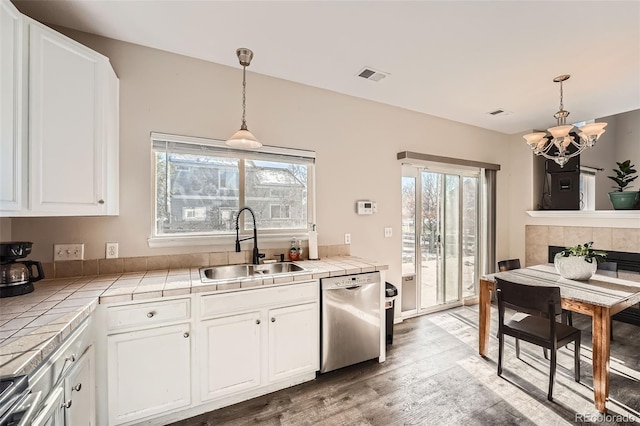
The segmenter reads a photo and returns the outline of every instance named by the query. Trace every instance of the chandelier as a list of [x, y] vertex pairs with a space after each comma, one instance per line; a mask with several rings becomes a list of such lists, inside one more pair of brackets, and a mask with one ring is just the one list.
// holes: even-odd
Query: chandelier
[[562, 75], [553, 79], [554, 82], [560, 83], [560, 110], [553, 115], [557, 121], [557, 126], [547, 129], [547, 132], [536, 132], [525, 135], [524, 138], [535, 154], [554, 161], [562, 168], [572, 158], [577, 156], [586, 149], [593, 147], [598, 139], [605, 131], [607, 124], [602, 122], [585, 124], [576, 128], [572, 125], [567, 125], [566, 122], [569, 112], [564, 110], [563, 99], [563, 82], [569, 79], [571, 75]]
[[249, 66], [253, 56], [253, 52], [249, 49], [244, 48], [240, 48], [236, 50], [236, 52], [240, 63], [243, 67], [242, 96], [242, 121], [240, 129], [229, 138], [226, 142], [227, 145], [238, 148], [251, 149], [260, 148], [262, 145], [252, 133], [248, 130], [245, 117], [246, 113], [246, 67]]

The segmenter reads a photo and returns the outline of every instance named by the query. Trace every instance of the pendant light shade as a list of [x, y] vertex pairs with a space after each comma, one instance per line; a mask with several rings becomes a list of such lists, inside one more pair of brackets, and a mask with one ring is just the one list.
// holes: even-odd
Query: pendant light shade
[[246, 115], [246, 67], [249, 66], [254, 54], [250, 49], [240, 48], [236, 50], [236, 52], [240, 63], [243, 67], [242, 96], [242, 123], [240, 129], [231, 136], [226, 142], [227, 145], [232, 147], [246, 149], [253, 149], [260, 148], [262, 145], [252, 133], [248, 130], [245, 117]]
[[260, 148], [262, 145], [256, 138], [252, 133], [245, 128], [239, 130], [230, 137], [225, 143], [229, 146], [240, 148], [252, 148], [250, 149]]

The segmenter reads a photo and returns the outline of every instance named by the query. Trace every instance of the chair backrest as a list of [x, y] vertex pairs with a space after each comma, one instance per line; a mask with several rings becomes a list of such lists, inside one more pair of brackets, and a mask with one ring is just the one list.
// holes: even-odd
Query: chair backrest
[[506, 271], [510, 270], [519, 269], [521, 268], [520, 260], [518, 259], [510, 259], [508, 260], [503, 260], [498, 262], [498, 267], [499, 271]]
[[534, 315], [543, 313], [545, 317], [550, 318], [549, 316], [553, 317], [557, 314], [561, 313], [561, 301], [560, 288], [551, 286], [539, 286], [516, 283], [512, 282], [496, 277], [496, 287], [498, 291], [498, 301], [499, 309], [503, 309], [505, 306], [520, 312], [526, 312]]
[[618, 276], [618, 266], [617, 262], [612, 262], [606, 261], [608, 262], [599, 262], [597, 265], [597, 273], [603, 275], [615, 277], [617, 278]]

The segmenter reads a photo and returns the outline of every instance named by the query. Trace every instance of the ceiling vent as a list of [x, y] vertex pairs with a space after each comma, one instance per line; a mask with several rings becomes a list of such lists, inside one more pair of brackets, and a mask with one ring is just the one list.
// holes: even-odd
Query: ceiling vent
[[486, 113], [493, 116], [499, 116], [510, 115], [511, 113], [505, 110], [501, 109], [497, 109]]
[[359, 77], [361, 77], [365, 79], [373, 81], [378, 82], [388, 76], [390, 74], [379, 71], [373, 69], [369, 67], [365, 67], [359, 71], [357, 75]]

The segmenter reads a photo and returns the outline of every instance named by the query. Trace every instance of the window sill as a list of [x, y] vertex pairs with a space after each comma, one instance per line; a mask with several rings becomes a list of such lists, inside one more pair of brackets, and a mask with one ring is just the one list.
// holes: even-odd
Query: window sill
[[549, 210], [539, 210], [535, 211], [529, 211], [525, 212], [531, 217], [540, 218], [579, 218], [600, 219], [604, 219], [608, 220], [613, 219], [640, 219], [640, 210], [610, 210], [588, 211], [581, 211], [577, 210], [573, 211]]
[[[235, 236], [225, 235], [218, 235], [216, 236], [178, 236], [154, 237], [148, 238], [148, 247], [153, 248], [177, 247], [200, 246], [221, 246], [234, 247], [235, 241]], [[262, 234], [258, 230], [258, 242], [261, 247], [263, 243], [285, 243], [284, 245], [288, 247], [292, 238], [296, 238], [299, 242], [308, 240], [308, 231], [299, 231], [286, 233], [276, 233]], [[242, 234], [240, 238], [246, 238], [248, 234]], [[249, 240], [248, 244], [253, 244]]]

